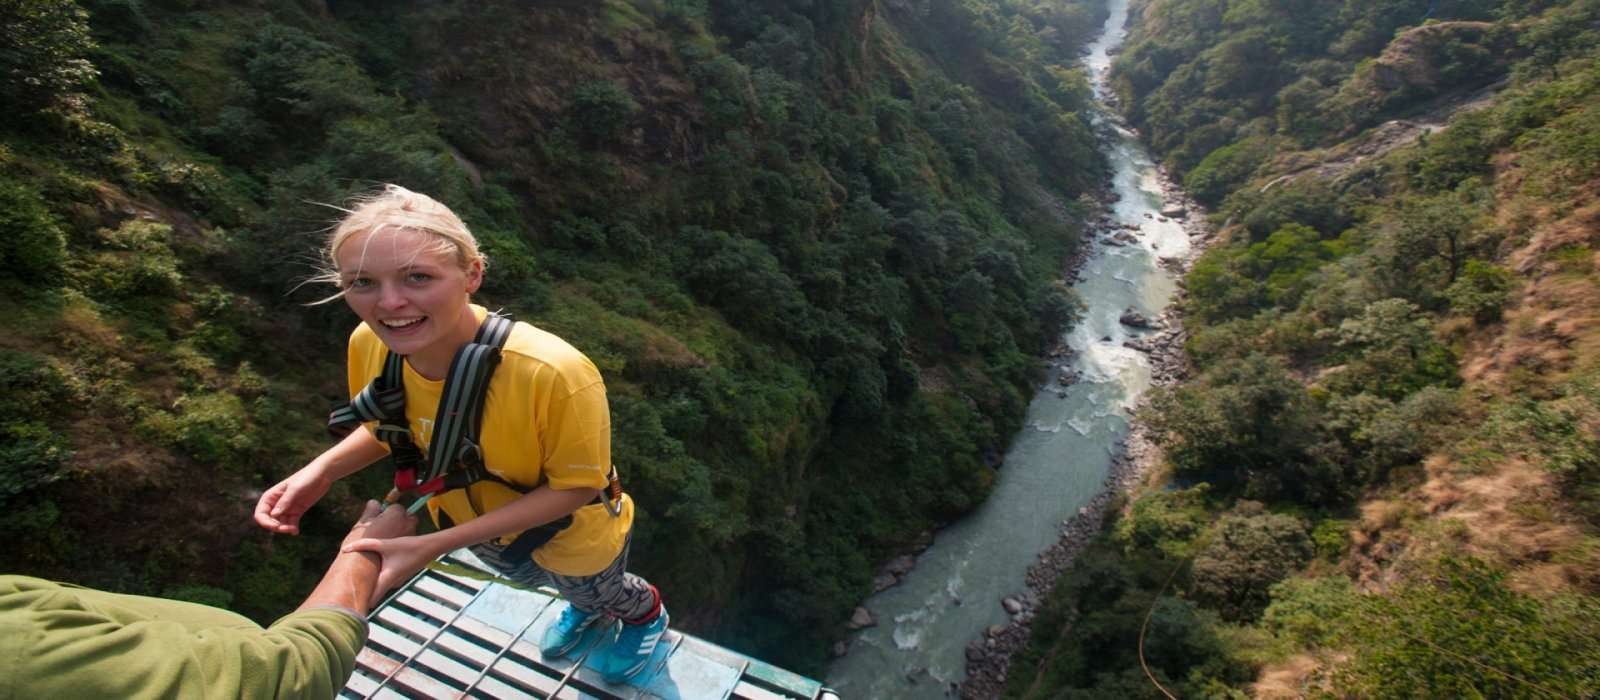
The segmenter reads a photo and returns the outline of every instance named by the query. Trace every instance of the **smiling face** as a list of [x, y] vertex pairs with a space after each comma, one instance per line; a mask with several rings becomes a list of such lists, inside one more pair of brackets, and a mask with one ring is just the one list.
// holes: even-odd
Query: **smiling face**
[[436, 235], [414, 229], [390, 227], [351, 236], [340, 245], [335, 255], [345, 300], [354, 312], [373, 329], [389, 349], [406, 357], [415, 370], [432, 379], [442, 379], [457, 348], [473, 339], [478, 323], [469, 305], [469, 296], [482, 282], [482, 262], [474, 259], [463, 267], [450, 242]]

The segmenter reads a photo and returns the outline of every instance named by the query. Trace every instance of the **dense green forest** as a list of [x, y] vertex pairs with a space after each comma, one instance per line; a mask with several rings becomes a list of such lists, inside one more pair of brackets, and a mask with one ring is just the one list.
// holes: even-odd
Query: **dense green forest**
[[1059, 583], [1010, 673], [1010, 696], [1067, 698], [1162, 698], [1157, 682], [1178, 697], [1589, 697], [1600, 694], [1600, 279], [1595, 251], [1600, 240], [1600, 4], [1591, 0], [1432, 1], [1147, 0], [1112, 76], [1127, 117], [1195, 196], [1212, 205], [1217, 237], [1188, 274], [1182, 303], [1195, 373], [1184, 385], [1157, 391], [1141, 414], [1166, 452], [1164, 471], [1131, 502]]
[[882, 559], [985, 499], [998, 456], [1021, 421], [1037, 357], [1077, 313], [1060, 272], [1080, 239], [1078, 223], [1104, 167], [1085, 118], [1089, 93], [1075, 56], [1104, 13], [1088, 0], [817, 1], [609, 0], [594, 3], [130, 0], [6, 0], [0, 3], [0, 325], [0, 524], [8, 533], [0, 569], [109, 589], [222, 604], [265, 621], [289, 609], [308, 591], [362, 499], [382, 494], [388, 477], [380, 467], [337, 487], [298, 537], [270, 537], [249, 523], [256, 495], [324, 447], [323, 414], [343, 394], [343, 342], [355, 318], [338, 305], [306, 306], [327, 292], [307, 286], [320, 237], [349, 196], [388, 181], [434, 195], [464, 215], [492, 259], [481, 301], [560, 334], [592, 357], [608, 379], [616, 459], [640, 507], [632, 566], [662, 585], [679, 626], [813, 672]]

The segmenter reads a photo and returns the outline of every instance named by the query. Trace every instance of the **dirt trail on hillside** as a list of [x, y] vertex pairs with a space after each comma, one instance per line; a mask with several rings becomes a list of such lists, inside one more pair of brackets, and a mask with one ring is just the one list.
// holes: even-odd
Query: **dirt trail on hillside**
[[[1307, 175], [1324, 180], [1337, 180], [1367, 161], [1380, 157], [1395, 149], [1413, 144], [1427, 134], [1443, 131], [1451, 118], [1458, 114], [1484, 108], [1492, 104], [1508, 81], [1502, 80], [1465, 95], [1450, 95], [1436, 100], [1436, 104], [1414, 118], [1390, 120], [1323, 152], [1318, 162], [1302, 165], [1266, 183], [1260, 191], [1265, 192], [1279, 185]], [[1302, 152], [1289, 158], [1311, 157], [1314, 152]]]

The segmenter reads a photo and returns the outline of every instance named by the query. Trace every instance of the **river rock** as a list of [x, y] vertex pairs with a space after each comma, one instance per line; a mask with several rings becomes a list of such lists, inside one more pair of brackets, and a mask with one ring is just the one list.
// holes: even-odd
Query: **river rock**
[[1142, 314], [1130, 307], [1119, 317], [1119, 322], [1123, 325], [1135, 328], [1146, 329], [1151, 327], [1150, 321]]
[[970, 662], [975, 662], [981, 660], [985, 655], [985, 650], [983, 644], [978, 640], [973, 640], [965, 647], [965, 653], [966, 659]]
[[847, 655], [849, 648], [848, 642], [841, 640], [834, 644], [831, 651], [834, 658], [839, 658]]
[[1025, 609], [1024, 604], [1015, 597], [1007, 596], [1002, 601], [1002, 605], [1008, 614], [1015, 616], [1021, 614]]
[[855, 610], [847, 626], [848, 630], [857, 630], [875, 626], [879, 623], [876, 618], [871, 612], [862, 606], [858, 606]]
[[1180, 204], [1168, 204], [1162, 208], [1160, 212], [1162, 216], [1178, 219], [1184, 219], [1187, 215], [1187, 208]]
[[898, 578], [891, 574], [887, 573], [881, 573], [874, 577], [872, 584], [874, 593], [881, 592], [890, 588], [898, 583]]
[[991, 625], [987, 628], [985, 633], [987, 637], [993, 638], [998, 636], [1005, 632], [1006, 628], [1004, 625], [994, 624], [996, 625]]
[[915, 565], [915, 556], [908, 554], [897, 557], [893, 559], [885, 566], [884, 571], [898, 578], [903, 576], [911, 571]]

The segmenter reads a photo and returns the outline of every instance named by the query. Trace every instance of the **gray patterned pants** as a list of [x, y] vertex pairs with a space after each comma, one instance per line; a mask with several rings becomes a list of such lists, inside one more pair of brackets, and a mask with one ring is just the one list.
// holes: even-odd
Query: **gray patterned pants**
[[557, 589], [575, 608], [588, 613], [603, 612], [632, 624], [646, 622], [654, 618], [659, 607], [659, 597], [656, 588], [638, 576], [625, 571], [631, 543], [631, 531], [616, 559], [602, 571], [590, 576], [565, 576], [545, 570], [530, 558], [508, 563], [502, 555], [504, 547], [491, 541], [470, 546], [472, 553], [511, 580], [530, 587], [548, 585]]

